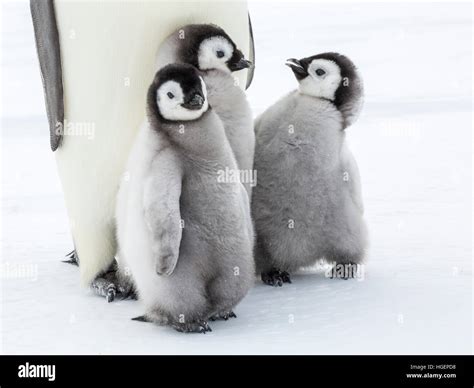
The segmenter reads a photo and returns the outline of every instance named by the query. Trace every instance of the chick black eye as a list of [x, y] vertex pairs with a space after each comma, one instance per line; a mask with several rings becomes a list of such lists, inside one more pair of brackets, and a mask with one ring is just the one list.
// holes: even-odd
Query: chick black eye
[[322, 69], [318, 68], [315, 72], [318, 76], [321, 76], [325, 74], [326, 72]]
[[224, 57], [225, 53], [223, 52], [225, 51], [219, 50], [216, 52], [216, 56], [219, 58], [220, 58]]
[[173, 93], [169, 92], [168, 91], [167, 96], [171, 99], [173, 99], [175, 97]]

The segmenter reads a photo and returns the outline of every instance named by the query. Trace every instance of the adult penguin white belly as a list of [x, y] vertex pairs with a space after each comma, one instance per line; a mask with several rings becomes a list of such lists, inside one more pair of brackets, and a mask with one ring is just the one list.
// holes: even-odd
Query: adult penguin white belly
[[[55, 152], [76, 251], [79, 257], [82, 284], [89, 284], [113, 263], [116, 250], [114, 223], [115, 198], [126, 161], [136, 134], [145, 117], [145, 105], [146, 91], [154, 75], [157, 48], [167, 36], [181, 26], [191, 23], [213, 23], [223, 27], [248, 56], [250, 48], [249, 22], [246, 2], [205, 1], [184, 3], [167, 1], [127, 1], [71, 2], [66, 0], [32, 1], [31, 6], [51, 133], [51, 146]], [[241, 72], [241, 86], [247, 83], [247, 72]]]

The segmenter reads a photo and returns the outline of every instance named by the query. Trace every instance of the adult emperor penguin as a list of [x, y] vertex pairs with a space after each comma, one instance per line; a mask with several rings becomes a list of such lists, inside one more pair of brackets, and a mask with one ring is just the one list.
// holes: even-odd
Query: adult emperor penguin
[[149, 89], [147, 98], [148, 120], [139, 133], [131, 152], [126, 168], [129, 178], [122, 181], [117, 199], [117, 233], [119, 250], [118, 261], [120, 269], [129, 269], [141, 301], [145, 304], [146, 316], [140, 319], [171, 326], [181, 332], [205, 332], [209, 330], [208, 319], [227, 319], [235, 315], [232, 310], [248, 291], [254, 282], [253, 233], [250, 220], [250, 208], [248, 196], [241, 182], [220, 182], [219, 175], [224, 168], [237, 169], [236, 161], [220, 119], [208, 103], [206, 86], [197, 69], [189, 64], [169, 64], [157, 73]]
[[[181, 25], [192, 23], [214, 23], [226, 29], [246, 55], [253, 49], [246, 2], [208, 1], [193, 2], [151, 1], [101, 1], [73, 2], [65, 0], [31, 0], [30, 4], [46, 101], [52, 149], [55, 153], [76, 253], [80, 260], [81, 281], [85, 285], [89, 284], [112, 265], [116, 251], [114, 224], [115, 199], [119, 183], [131, 146], [145, 116], [145, 96], [148, 85], [155, 72], [156, 51], [162, 41]], [[238, 76], [243, 87], [251, 82], [251, 73], [241, 72]]]
[[289, 59], [287, 65], [291, 68], [299, 83], [298, 90], [291, 92], [265, 111], [256, 121], [256, 152], [254, 168], [258, 171], [257, 185], [253, 191], [252, 208], [257, 237], [256, 258], [257, 269], [266, 284], [277, 286], [290, 281], [290, 272], [313, 264], [319, 259], [324, 258], [334, 265], [332, 275], [343, 277], [354, 272], [364, 256], [367, 244], [367, 231], [363, 216], [363, 208], [358, 167], [345, 142], [345, 129], [355, 121], [362, 106], [363, 94], [362, 81], [353, 63], [345, 56], [335, 53], [325, 53], [299, 60]]
[[250, 197], [252, 187], [256, 184], [252, 169], [254, 156], [255, 138], [252, 112], [244, 91], [239, 86], [239, 79], [234, 77], [234, 72], [253, 66], [251, 62], [247, 60], [229, 35], [220, 27], [210, 24], [192, 24], [181, 27], [170, 35], [163, 43], [158, 50], [157, 67], [160, 68], [168, 64], [181, 62], [190, 64], [201, 70], [208, 92], [209, 102], [222, 121], [228, 138], [238, 164], [238, 170], [232, 173], [238, 173], [238, 177], [244, 185]]

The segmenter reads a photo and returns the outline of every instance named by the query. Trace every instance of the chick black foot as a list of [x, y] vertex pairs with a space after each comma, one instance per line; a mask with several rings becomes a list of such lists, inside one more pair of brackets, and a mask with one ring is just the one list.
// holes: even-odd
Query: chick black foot
[[280, 287], [285, 283], [291, 283], [291, 281], [289, 273], [285, 271], [281, 271], [277, 269], [272, 269], [271, 271], [265, 272], [261, 274], [261, 278], [264, 283], [268, 285], [276, 287]]
[[207, 332], [211, 332], [212, 330], [210, 326], [209, 326], [207, 322], [202, 320], [202, 321], [189, 322], [185, 323], [175, 322], [171, 323], [171, 325], [176, 331], [184, 333], [201, 333], [205, 334]]
[[224, 320], [226, 321], [230, 318], [235, 318], [237, 317], [235, 313], [232, 311], [228, 311], [230, 312], [225, 312], [219, 313], [214, 315], [209, 318], [212, 321], [220, 320]]

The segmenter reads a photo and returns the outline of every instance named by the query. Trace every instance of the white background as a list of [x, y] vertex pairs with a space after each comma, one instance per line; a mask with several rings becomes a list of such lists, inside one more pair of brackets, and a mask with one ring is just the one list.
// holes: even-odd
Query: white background
[[[364, 281], [329, 280], [319, 269], [311, 269], [293, 277], [294, 283], [275, 290], [258, 282], [247, 297], [236, 309], [237, 319], [212, 324], [214, 331], [205, 335], [183, 335], [172, 330], [129, 320], [142, 312], [139, 303], [132, 301], [107, 302], [79, 288], [78, 270], [59, 261], [72, 246], [61, 190], [51, 150], [28, 4], [10, 2], [3, 5], [2, 52], [2, 237], [0, 353], [101, 353], [202, 353], [429, 354], [434, 353], [457, 354], [472, 353], [472, 253], [471, 236], [472, 128], [471, 72], [472, 58], [472, 8], [470, 4], [430, 3], [418, 4], [250, 3], [255, 38], [257, 71], [248, 95], [256, 115], [297, 84], [283, 60], [328, 51], [346, 53], [358, 66], [365, 80], [366, 104], [360, 120], [347, 130], [349, 142], [361, 169], [367, 220], [370, 228], [371, 244]], [[34, 276], [16, 277], [12, 270], [29, 267]]]

